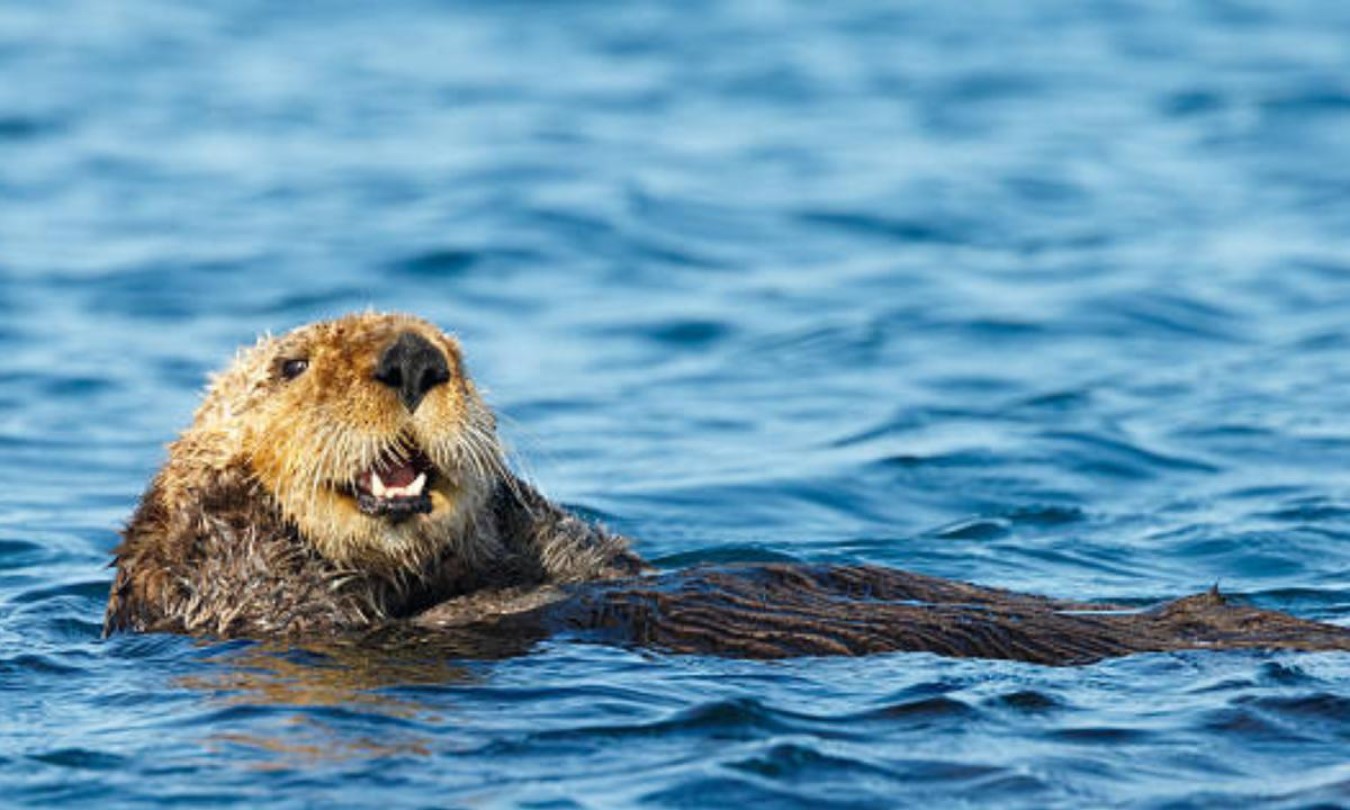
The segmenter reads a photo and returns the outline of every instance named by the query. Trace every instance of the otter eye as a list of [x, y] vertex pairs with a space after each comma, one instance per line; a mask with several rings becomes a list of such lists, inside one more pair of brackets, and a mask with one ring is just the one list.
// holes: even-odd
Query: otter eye
[[293, 380], [305, 371], [308, 367], [309, 363], [307, 359], [291, 359], [283, 362], [280, 371], [282, 377], [286, 380]]

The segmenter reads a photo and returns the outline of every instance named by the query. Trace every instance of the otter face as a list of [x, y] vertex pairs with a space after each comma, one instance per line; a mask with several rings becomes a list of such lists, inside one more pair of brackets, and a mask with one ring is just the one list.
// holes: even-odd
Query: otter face
[[198, 415], [199, 428], [212, 424], [236, 433], [238, 457], [275, 500], [284, 516], [328, 559], [364, 569], [401, 570], [413, 568], [470, 530], [473, 517], [505, 471], [493, 417], [466, 376], [458, 343], [431, 324], [409, 316], [362, 314], [304, 327], [282, 337], [261, 342], [217, 381]]

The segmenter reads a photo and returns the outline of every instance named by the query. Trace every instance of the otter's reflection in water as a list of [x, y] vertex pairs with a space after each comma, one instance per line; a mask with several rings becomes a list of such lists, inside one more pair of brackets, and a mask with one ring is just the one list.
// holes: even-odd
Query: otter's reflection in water
[[[177, 685], [204, 694], [212, 709], [212, 727], [219, 729], [202, 742], [212, 755], [225, 753], [259, 770], [284, 770], [374, 759], [422, 757], [473, 749], [481, 743], [458, 736], [452, 701], [446, 701], [444, 692], [481, 682], [482, 676], [472, 663], [523, 654], [538, 638], [522, 636], [507, 639], [474, 631], [429, 633], [410, 629], [392, 629], [373, 634], [292, 645], [275, 642], [229, 646], [201, 660], [202, 671], [178, 679]], [[418, 700], [418, 692], [437, 692], [435, 700]]]

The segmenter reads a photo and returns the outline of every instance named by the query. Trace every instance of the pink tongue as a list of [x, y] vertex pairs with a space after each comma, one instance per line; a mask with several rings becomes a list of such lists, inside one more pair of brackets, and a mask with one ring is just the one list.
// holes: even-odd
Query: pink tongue
[[418, 473], [413, 464], [409, 462], [401, 463], [395, 462], [390, 466], [381, 463], [374, 468], [386, 487], [393, 488], [405, 487], [414, 481]]

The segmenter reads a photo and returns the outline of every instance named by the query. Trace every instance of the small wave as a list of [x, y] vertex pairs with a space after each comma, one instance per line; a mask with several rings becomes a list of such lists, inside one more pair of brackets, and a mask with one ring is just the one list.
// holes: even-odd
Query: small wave
[[778, 780], [819, 780], [838, 776], [867, 778], [871, 777], [896, 778], [897, 774], [886, 768], [856, 760], [824, 754], [814, 748], [799, 744], [785, 743], [773, 745], [766, 750], [751, 757], [726, 763], [726, 767]]
[[1136, 479], [1157, 478], [1164, 472], [1218, 473], [1222, 468], [1206, 460], [1151, 450], [1125, 439], [1077, 431], [1047, 430], [1038, 434], [1037, 439], [1055, 449], [1054, 461], [1078, 471], [1117, 478]]
[[[593, 726], [559, 733], [569, 736], [636, 737], [664, 736], [668, 734], [692, 734], [698, 736], [714, 734], [721, 739], [754, 739], [768, 732], [787, 733], [818, 723], [816, 719], [771, 708], [759, 701], [749, 698], [734, 698], [693, 705], [657, 722], [634, 725]], [[548, 737], [551, 732], [541, 735]]]
[[79, 770], [111, 771], [125, 769], [128, 762], [126, 757], [113, 753], [80, 748], [59, 748], [39, 754], [28, 755], [31, 760], [56, 767]]
[[859, 212], [804, 212], [797, 217], [805, 224], [829, 227], [846, 233], [885, 239], [905, 243], [928, 244], [962, 244], [970, 239], [969, 230], [955, 222], [941, 222], [925, 219], [900, 219]]
[[969, 540], [990, 540], [1006, 536], [1010, 533], [1012, 522], [1005, 519], [993, 518], [972, 518], [959, 521], [934, 530], [934, 534], [938, 537], [946, 539]]
[[63, 654], [49, 654], [24, 653], [0, 659], [0, 673], [15, 679], [15, 684], [34, 677], [46, 675], [61, 677], [78, 676], [89, 674], [84, 664], [67, 663]]
[[931, 723], [952, 722], [973, 719], [982, 714], [979, 710], [960, 700], [944, 695], [937, 695], [906, 700], [874, 709], [858, 717], [869, 719], [899, 720], [909, 723]]
[[398, 271], [408, 275], [433, 277], [438, 279], [459, 277], [465, 274], [481, 261], [481, 256], [476, 252], [462, 249], [445, 248], [430, 251], [412, 256], [399, 262], [395, 265]]
[[1105, 726], [1094, 726], [1056, 729], [1045, 732], [1048, 738], [1078, 745], [1135, 745], [1144, 744], [1157, 739], [1157, 734], [1145, 729]]
[[998, 695], [985, 701], [985, 705], [1010, 710], [1018, 713], [1033, 714], [1042, 714], [1052, 712], [1066, 708], [1062, 700], [1051, 694], [1036, 690], [1024, 689]]

